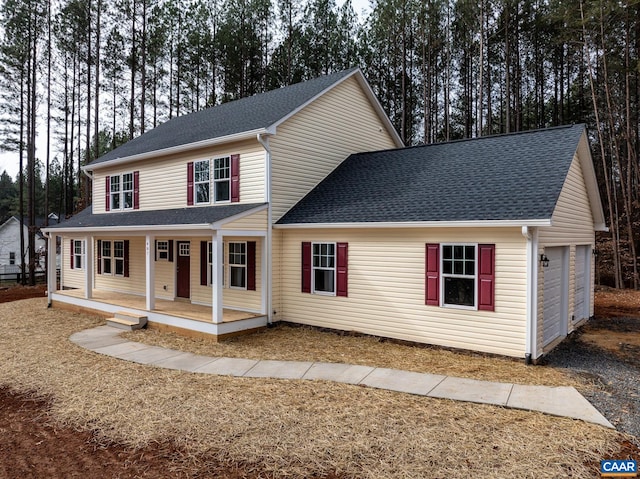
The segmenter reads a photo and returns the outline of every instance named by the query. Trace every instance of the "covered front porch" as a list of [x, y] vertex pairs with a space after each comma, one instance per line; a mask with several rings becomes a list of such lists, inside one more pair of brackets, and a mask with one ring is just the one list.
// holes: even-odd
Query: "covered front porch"
[[[110, 315], [118, 312], [125, 312], [147, 317], [149, 325], [221, 336], [264, 327], [269, 323], [268, 245], [265, 207], [252, 208], [230, 215], [211, 223], [146, 225], [138, 224], [114, 227], [84, 225], [80, 228], [58, 228], [49, 232], [49, 241], [53, 246], [60, 237], [62, 262], [59, 288], [53, 277], [48, 278], [50, 305], [93, 311]], [[140, 220], [135, 213], [121, 213], [122, 218]], [[211, 208], [201, 208], [205, 212]]]

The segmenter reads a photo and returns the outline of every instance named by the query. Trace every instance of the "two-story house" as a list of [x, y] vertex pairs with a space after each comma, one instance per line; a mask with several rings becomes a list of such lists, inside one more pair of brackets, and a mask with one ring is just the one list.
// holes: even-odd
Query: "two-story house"
[[417, 147], [405, 148], [359, 69], [352, 69], [218, 106], [170, 120], [85, 166], [93, 186], [93, 205], [67, 221], [46, 230], [51, 241], [61, 237], [63, 257], [60, 285], [49, 279], [49, 304], [110, 314], [122, 310], [147, 316], [153, 326], [224, 337], [282, 320], [408, 340], [536, 359], [592, 313], [594, 230], [603, 228], [603, 214], [584, 127], [576, 126]]

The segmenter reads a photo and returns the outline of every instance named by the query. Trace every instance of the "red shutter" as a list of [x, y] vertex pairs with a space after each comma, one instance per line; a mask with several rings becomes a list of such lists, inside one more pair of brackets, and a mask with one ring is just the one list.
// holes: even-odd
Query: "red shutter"
[[440, 247], [439, 244], [426, 244], [425, 265], [425, 304], [430, 305], [439, 306], [439, 258]]
[[206, 286], [208, 282], [208, 276], [207, 272], [208, 260], [207, 256], [208, 254], [208, 241], [201, 241], [200, 244], [200, 285]]
[[256, 291], [256, 241], [251, 241], [247, 243], [247, 290]]
[[336, 296], [348, 297], [348, 243], [337, 243], [337, 281]]
[[110, 176], [106, 176], [105, 180], [105, 211], [110, 211]]
[[304, 293], [311, 293], [311, 242], [302, 242], [302, 277], [301, 284], [302, 282], [301, 291]]
[[139, 209], [139, 171], [134, 171], [133, 176], [133, 185], [134, 189], [133, 194], [133, 204], [134, 202], [133, 208], [135, 209]]
[[174, 242], [173, 240], [169, 240], [168, 243], [168, 260], [169, 262], [173, 262], [174, 258]]
[[236, 154], [231, 156], [231, 163], [230, 167], [231, 181], [231, 202], [240, 202], [239, 196], [240, 190], [239, 179], [240, 155]]
[[187, 165], [187, 205], [194, 205], [194, 163], [190, 161]]
[[129, 277], [129, 240], [124, 240], [124, 253], [124, 273], [124, 277]]
[[491, 244], [479, 244], [478, 249], [479, 264], [478, 267], [478, 310], [495, 311], [495, 245]]
[[72, 238], [70, 241], [70, 269], [74, 269], [74, 241]]
[[102, 242], [101, 240], [97, 240], [97, 250], [98, 248], [97, 257], [97, 274], [101, 274], [102, 272], [102, 261], [101, 263], [102, 257]]

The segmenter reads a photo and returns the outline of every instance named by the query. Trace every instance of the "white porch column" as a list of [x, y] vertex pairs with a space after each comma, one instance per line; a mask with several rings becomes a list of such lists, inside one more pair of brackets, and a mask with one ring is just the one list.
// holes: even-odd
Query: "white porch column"
[[146, 254], [146, 286], [145, 291], [146, 305], [146, 309], [150, 311], [155, 309], [155, 250], [154, 244], [155, 239], [154, 235], [147, 234], [146, 237], [146, 246], [145, 250]]
[[49, 232], [47, 239], [47, 250], [48, 254], [47, 259], [47, 282], [48, 304], [50, 306], [52, 302], [52, 295], [56, 290], [57, 286], [56, 281], [56, 252], [57, 236]]
[[85, 272], [85, 299], [92, 299], [93, 279], [94, 250], [93, 243], [94, 239], [92, 235], [84, 238], [85, 246], [85, 256], [84, 260]]
[[223, 275], [224, 271], [222, 267], [223, 263], [223, 238], [222, 234], [215, 230], [212, 235], [212, 255], [213, 271], [211, 272], [212, 276], [212, 314], [214, 323], [223, 323]]

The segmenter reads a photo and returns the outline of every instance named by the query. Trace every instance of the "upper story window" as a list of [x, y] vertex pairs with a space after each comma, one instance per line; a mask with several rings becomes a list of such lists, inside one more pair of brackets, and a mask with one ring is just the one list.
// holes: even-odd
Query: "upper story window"
[[16, 253], [14, 252], [10, 252], [9, 255], [9, 264], [11, 265], [15, 265], [16, 263]]
[[194, 173], [195, 195], [195, 203], [197, 204], [210, 203], [210, 160], [203, 160], [201, 161], [194, 162]]
[[139, 208], [139, 171], [116, 175], [106, 176], [106, 194], [105, 211], [119, 211]]
[[191, 162], [187, 163], [187, 205], [199, 205], [216, 203], [239, 202], [239, 174], [240, 156], [236, 154]]

